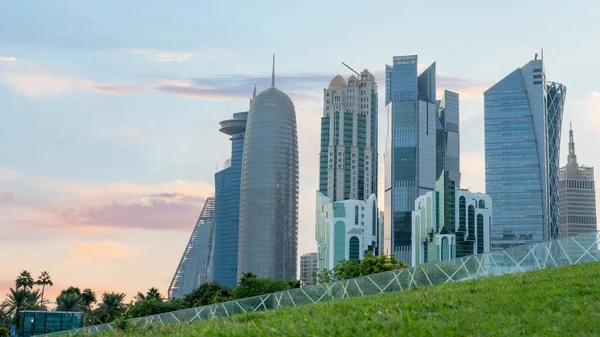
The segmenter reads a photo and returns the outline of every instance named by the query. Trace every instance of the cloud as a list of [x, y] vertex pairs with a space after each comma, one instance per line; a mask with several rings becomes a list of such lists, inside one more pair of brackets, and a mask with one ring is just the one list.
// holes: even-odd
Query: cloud
[[143, 86], [134, 84], [107, 84], [98, 82], [72, 75], [57, 74], [40, 68], [31, 64], [27, 64], [17, 67], [12, 67], [2, 73], [2, 79], [16, 94], [25, 96], [29, 98], [45, 98], [65, 95], [73, 92], [80, 91], [110, 94], [117, 94], [124, 95], [140, 93], [146, 89]]
[[107, 242], [75, 242], [72, 247], [72, 255], [66, 262], [67, 264], [74, 265], [84, 263], [103, 261], [111, 261], [128, 260], [134, 258], [134, 256], [128, 247], [122, 244]]
[[153, 49], [126, 48], [122, 49], [127, 53], [137, 55], [145, 55], [150, 63], [161, 63], [182, 62], [186, 61], [190, 59], [196, 55], [195, 53], [187, 52], [183, 52], [179, 53]]
[[18, 61], [17, 58], [14, 57], [0, 56], [0, 62], [16, 62]]
[[11, 192], [0, 192], [0, 208], [23, 208], [40, 207], [46, 205], [46, 202], [38, 198], [26, 196], [18, 194]]
[[68, 232], [75, 230], [84, 235], [106, 232], [109, 228], [163, 230], [188, 230], [194, 225], [206, 198], [213, 195], [214, 187], [208, 183], [180, 180], [153, 185], [138, 185], [130, 183], [104, 184], [85, 184], [74, 182], [47, 182], [39, 184], [57, 195], [62, 195], [51, 202], [16, 198], [10, 193], [3, 198], [0, 194], [0, 206], [4, 198], [7, 205], [17, 205], [28, 208], [26, 215], [14, 220], [18, 225]]
[[20, 174], [21, 173], [15, 170], [4, 168], [0, 168], [0, 182], [7, 181], [11, 181], [18, 177]]
[[[261, 76], [242, 74], [233, 75], [228, 75], [202, 78], [164, 79], [158, 80], [155, 85], [154, 89], [164, 93], [193, 99], [214, 100], [223, 101], [221, 100], [242, 99], [249, 98], [255, 85], [259, 88], [270, 88], [271, 76]], [[311, 91], [316, 88], [321, 89], [326, 86], [335, 74], [291, 74], [287, 75], [276, 76], [276, 86], [287, 92], [296, 92], [300, 95], [300, 91]]]

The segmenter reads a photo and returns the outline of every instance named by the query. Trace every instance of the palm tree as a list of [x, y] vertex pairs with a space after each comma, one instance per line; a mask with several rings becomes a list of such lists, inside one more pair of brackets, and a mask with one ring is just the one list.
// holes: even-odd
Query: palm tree
[[85, 305], [83, 300], [82, 295], [72, 292], [63, 292], [57, 297], [56, 302], [57, 306], [55, 311], [68, 311], [70, 312], [83, 311]]
[[26, 270], [24, 270], [15, 281], [16, 287], [17, 290], [21, 288], [28, 289], [32, 289], [35, 283], [33, 278], [30, 273]]
[[36, 282], [37, 285], [42, 285], [41, 300], [40, 304], [43, 309], [44, 306], [44, 293], [45, 287], [46, 285], [50, 287], [53, 286], [53, 281], [52, 283], [50, 275], [47, 271], [43, 271], [40, 276]]
[[100, 304], [96, 310], [98, 314], [98, 318], [103, 322], [110, 322], [115, 319], [117, 315], [121, 312], [124, 307], [123, 301], [126, 295], [123, 293], [103, 293], [102, 300]]
[[163, 301], [163, 297], [162, 296], [157, 288], [152, 287], [152, 288], [149, 289], [145, 297], [147, 299], [155, 299], [159, 301]]
[[96, 297], [96, 295], [91, 289], [87, 288], [85, 289], [84, 289], [81, 295], [85, 306], [89, 309], [90, 308], [92, 304], [97, 302]]
[[4, 311], [7, 316], [13, 316], [15, 321], [18, 323], [18, 319], [21, 311], [26, 310], [37, 309], [36, 304], [40, 298], [39, 291], [30, 291], [26, 289], [17, 289], [17, 290], [10, 288], [10, 292], [7, 296], [7, 298], [0, 306], [0, 310]]

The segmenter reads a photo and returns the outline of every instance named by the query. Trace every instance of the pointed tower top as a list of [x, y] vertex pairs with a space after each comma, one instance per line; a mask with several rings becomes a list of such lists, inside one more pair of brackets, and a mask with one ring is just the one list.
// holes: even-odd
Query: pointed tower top
[[275, 54], [273, 54], [273, 58], [272, 71], [272, 83], [271, 87], [274, 88], [275, 86]]
[[256, 96], [256, 93], [257, 89], [256, 84], [255, 84], [253, 92], [252, 98], [253, 100]]
[[575, 145], [574, 140], [572, 127], [572, 123], [570, 121], [569, 140], [569, 145], [568, 164], [575, 165], [577, 165], [577, 157], [575, 151]]

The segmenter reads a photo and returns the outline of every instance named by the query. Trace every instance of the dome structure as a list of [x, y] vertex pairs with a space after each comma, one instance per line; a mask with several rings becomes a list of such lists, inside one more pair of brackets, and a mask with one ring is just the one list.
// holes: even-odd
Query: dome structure
[[329, 88], [334, 88], [343, 87], [347, 86], [346, 81], [341, 75], [336, 75], [331, 81], [329, 85]]

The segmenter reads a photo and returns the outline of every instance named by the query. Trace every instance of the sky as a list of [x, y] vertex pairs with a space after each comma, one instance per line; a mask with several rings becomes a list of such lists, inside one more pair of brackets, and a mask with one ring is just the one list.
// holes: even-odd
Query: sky
[[165, 294], [206, 197], [214, 195], [214, 174], [231, 154], [229, 137], [218, 132], [218, 122], [246, 109], [255, 84], [259, 92], [269, 86], [272, 54], [276, 54], [276, 86], [290, 95], [295, 105], [298, 123], [300, 162], [300, 203], [299, 254], [316, 250], [313, 218], [318, 176], [318, 161], [323, 90], [335, 75], [350, 76], [342, 61], [359, 71], [366, 68], [376, 76], [379, 85], [380, 169], [386, 119], [383, 101], [384, 67], [396, 55], [418, 54], [421, 68], [437, 61], [438, 91], [451, 90], [460, 93], [461, 162], [462, 186], [481, 193], [485, 190], [483, 122], [483, 91], [543, 51], [547, 79], [567, 85], [567, 98], [562, 129], [561, 166], [566, 162], [569, 122], [573, 123], [579, 163], [600, 168], [600, 157], [595, 142], [600, 130], [600, 69], [595, 64], [600, 57], [600, 44], [595, 43], [599, 25], [600, 1], [584, 0], [575, 2], [509, 0], [484, 4], [480, 1], [279, 1], [152, 1], [0, 1], [0, 258], [0, 302], [23, 269], [37, 277], [44, 269], [51, 273], [55, 285], [46, 292], [52, 301], [61, 290], [71, 285], [95, 290], [125, 292], [129, 297], [154, 286]]

